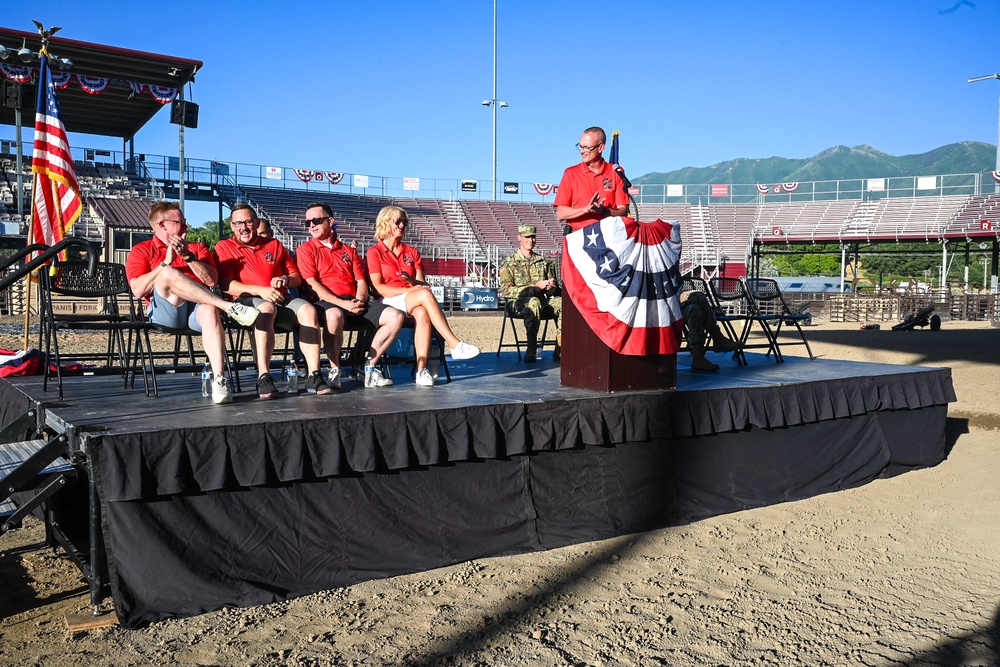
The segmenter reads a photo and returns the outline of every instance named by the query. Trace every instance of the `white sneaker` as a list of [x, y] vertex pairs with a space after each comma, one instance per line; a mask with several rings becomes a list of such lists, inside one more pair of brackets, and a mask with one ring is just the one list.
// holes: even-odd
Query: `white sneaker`
[[456, 360], [464, 360], [474, 358], [480, 354], [480, 348], [470, 344], [460, 341], [458, 345], [451, 350], [451, 357]]
[[434, 379], [426, 368], [422, 368], [417, 371], [415, 381], [418, 386], [435, 386], [435, 381]]
[[367, 388], [373, 388], [390, 386], [394, 384], [392, 379], [385, 378], [380, 368], [372, 366], [366, 366], [364, 372], [364, 386]]
[[242, 326], [249, 327], [255, 322], [260, 313], [258, 309], [238, 303], [233, 303], [227, 311], [228, 316]]
[[341, 369], [335, 366], [330, 368], [327, 378], [327, 385], [332, 389], [342, 389]]
[[227, 380], [225, 376], [221, 374], [215, 376], [212, 382], [212, 399], [214, 404], [223, 404], [232, 402]]

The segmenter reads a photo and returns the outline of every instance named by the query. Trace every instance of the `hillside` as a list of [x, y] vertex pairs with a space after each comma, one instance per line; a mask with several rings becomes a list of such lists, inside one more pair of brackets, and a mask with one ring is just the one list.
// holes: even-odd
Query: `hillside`
[[836, 146], [825, 150], [809, 158], [799, 159], [775, 157], [757, 159], [739, 158], [704, 167], [688, 167], [668, 172], [653, 172], [631, 180], [636, 184], [776, 183], [861, 178], [873, 178], [986, 172], [995, 169], [996, 147], [982, 142], [966, 141], [940, 147], [925, 153], [893, 157], [866, 144], [854, 147]]

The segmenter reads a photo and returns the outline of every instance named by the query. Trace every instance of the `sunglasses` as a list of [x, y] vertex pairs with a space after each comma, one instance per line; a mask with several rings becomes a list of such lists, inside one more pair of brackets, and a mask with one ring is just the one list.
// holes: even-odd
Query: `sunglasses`
[[328, 220], [333, 216], [323, 216], [316, 218], [306, 219], [305, 222], [308, 227], [312, 227], [323, 223]]

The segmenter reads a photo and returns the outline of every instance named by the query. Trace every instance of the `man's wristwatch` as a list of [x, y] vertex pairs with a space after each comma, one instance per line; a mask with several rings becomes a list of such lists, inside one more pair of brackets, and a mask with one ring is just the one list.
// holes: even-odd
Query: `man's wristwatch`
[[192, 252], [187, 255], [188, 256], [183, 256], [182, 259], [187, 263], [189, 263], [197, 259], [196, 255]]

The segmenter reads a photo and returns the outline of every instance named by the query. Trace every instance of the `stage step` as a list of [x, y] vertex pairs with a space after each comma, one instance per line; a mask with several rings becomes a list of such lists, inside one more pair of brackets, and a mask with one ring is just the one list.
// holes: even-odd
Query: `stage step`
[[[63, 457], [66, 453], [66, 437], [61, 435], [47, 441], [40, 439], [0, 444], [0, 534], [20, 526], [22, 518], [65, 485], [67, 477], [75, 472], [75, 468]], [[14, 493], [33, 490], [38, 492], [19, 508], [10, 498]]]

